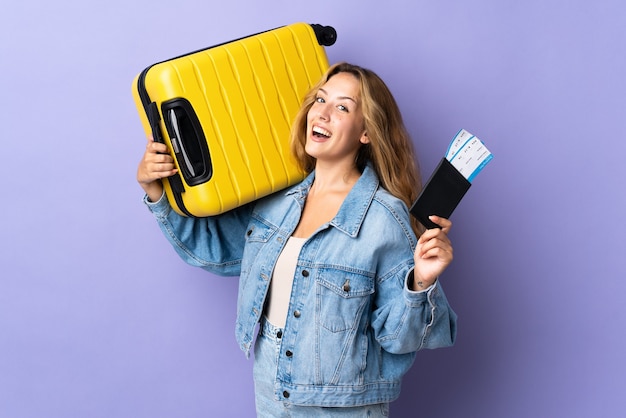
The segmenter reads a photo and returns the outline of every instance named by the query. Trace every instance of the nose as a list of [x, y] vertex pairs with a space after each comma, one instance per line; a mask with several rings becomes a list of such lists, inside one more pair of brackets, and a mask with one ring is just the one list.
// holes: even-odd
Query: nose
[[329, 119], [329, 115], [328, 104], [324, 103], [318, 103], [316, 106], [317, 117], [321, 120], [326, 121]]

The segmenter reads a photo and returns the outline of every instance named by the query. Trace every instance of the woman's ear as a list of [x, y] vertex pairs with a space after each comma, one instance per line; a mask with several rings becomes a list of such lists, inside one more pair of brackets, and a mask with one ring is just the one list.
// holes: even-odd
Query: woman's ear
[[368, 139], [367, 133], [368, 132], [364, 131], [360, 139], [360, 142], [363, 144], [369, 144], [370, 142], [369, 137]]

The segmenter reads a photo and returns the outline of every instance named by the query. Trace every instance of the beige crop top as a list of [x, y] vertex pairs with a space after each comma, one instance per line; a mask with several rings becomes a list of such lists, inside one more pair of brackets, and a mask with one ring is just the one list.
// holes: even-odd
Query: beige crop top
[[293, 281], [299, 255], [306, 238], [290, 237], [277, 260], [275, 268], [272, 275], [265, 313], [266, 319], [273, 325], [280, 328], [285, 327], [287, 312], [289, 305]]

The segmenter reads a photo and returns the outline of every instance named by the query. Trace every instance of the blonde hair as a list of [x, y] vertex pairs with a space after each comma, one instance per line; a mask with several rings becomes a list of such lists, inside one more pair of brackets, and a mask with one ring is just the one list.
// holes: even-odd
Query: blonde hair
[[[411, 140], [404, 124], [400, 110], [390, 90], [380, 77], [372, 71], [355, 65], [343, 62], [331, 66], [318, 83], [306, 94], [301, 108], [296, 116], [291, 134], [291, 150], [301, 168], [308, 173], [315, 169], [315, 159], [305, 152], [308, 113], [314, 102], [319, 90], [330, 78], [339, 73], [348, 73], [354, 75], [359, 82], [365, 127], [370, 143], [361, 146], [357, 156], [356, 166], [361, 172], [369, 162], [378, 176], [382, 187], [410, 207], [421, 190], [422, 185], [416, 158]], [[416, 235], [420, 235], [424, 229], [415, 218], [411, 217], [411, 225]]]

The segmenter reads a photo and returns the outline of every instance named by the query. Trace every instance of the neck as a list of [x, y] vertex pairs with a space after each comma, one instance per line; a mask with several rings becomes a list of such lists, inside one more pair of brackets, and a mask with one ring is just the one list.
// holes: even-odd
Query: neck
[[358, 170], [355, 165], [349, 167], [320, 163], [319, 160], [316, 164], [315, 173], [315, 179], [312, 187], [318, 192], [325, 191], [327, 192], [349, 190], [357, 181], [361, 174]]

